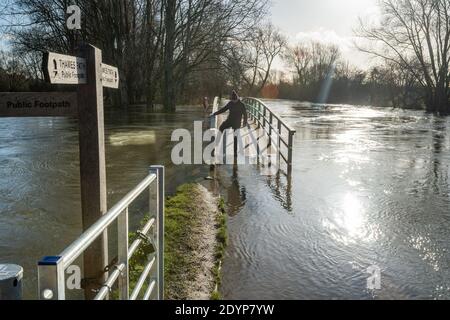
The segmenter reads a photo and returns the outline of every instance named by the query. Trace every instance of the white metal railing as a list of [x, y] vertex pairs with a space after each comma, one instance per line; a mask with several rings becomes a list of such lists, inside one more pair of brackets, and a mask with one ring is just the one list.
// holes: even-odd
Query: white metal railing
[[[149, 285], [143, 296], [144, 300], [149, 300], [156, 287], [156, 300], [164, 300], [164, 200], [165, 196], [164, 189], [164, 166], [151, 166], [149, 175], [137, 186], [59, 255], [45, 258], [38, 263], [38, 274], [39, 298], [43, 300], [65, 300], [66, 295], [65, 276], [66, 269], [89, 248], [116, 220], [118, 229], [118, 252], [117, 263], [110, 270], [107, 280], [99, 289], [94, 299], [99, 300], [107, 299], [117, 281], [119, 300], [136, 300], [143, 288], [153, 269], [154, 276], [149, 279]], [[133, 202], [154, 183], [157, 185], [156, 206], [156, 211], [144, 227], [138, 232], [139, 238], [129, 246], [128, 209]], [[155, 250], [144, 269], [130, 295], [129, 266], [129, 261], [137, 251], [144, 241], [151, 241]], [[149, 237], [150, 230], [154, 233]]]
[[[220, 99], [219, 97], [215, 97], [212, 110], [212, 114], [216, 113], [219, 109]], [[217, 117], [211, 117], [210, 129], [217, 129], [219, 128], [218, 124]]]
[[[268, 136], [270, 146], [272, 143], [275, 135], [277, 150], [279, 158], [284, 160], [287, 165], [289, 175], [291, 174], [293, 161], [293, 148], [294, 136], [297, 131], [285, 122], [265, 104], [261, 100], [254, 98], [244, 98], [243, 101], [246, 106], [250, 119], [254, 120], [258, 127], [263, 129]], [[281, 150], [282, 143], [287, 149], [287, 155]], [[285, 136], [282, 134], [286, 132]]]

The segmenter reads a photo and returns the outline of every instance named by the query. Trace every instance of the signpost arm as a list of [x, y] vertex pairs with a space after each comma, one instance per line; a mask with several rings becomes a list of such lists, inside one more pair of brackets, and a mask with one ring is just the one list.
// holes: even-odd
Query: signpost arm
[[[80, 85], [78, 89], [80, 158], [82, 214], [83, 227], [84, 231], [103, 216], [107, 211], [106, 169], [105, 156], [104, 119], [102, 73], [102, 54], [100, 50], [90, 45], [85, 45], [80, 49], [87, 62], [87, 70], [88, 84]], [[107, 275], [104, 270], [108, 264], [108, 243], [107, 232], [84, 253], [84, 280], [85, 298], [89, 300], [93, 299], [96, 291], [106, 280]]]

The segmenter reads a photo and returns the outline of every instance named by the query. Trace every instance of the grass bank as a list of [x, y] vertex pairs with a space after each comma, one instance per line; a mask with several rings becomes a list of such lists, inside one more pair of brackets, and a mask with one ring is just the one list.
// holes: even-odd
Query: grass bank
[[226, 218], [223, 200], [213, 196], [207, 189], [198, 184], [187, 184], [178, 188], [176, 195], [168, 199], [166, 203], [165, 250], [165, 298], [173, 300], [197, 300], [220, 299], [219, 293], [221, 264], [227, 242]]

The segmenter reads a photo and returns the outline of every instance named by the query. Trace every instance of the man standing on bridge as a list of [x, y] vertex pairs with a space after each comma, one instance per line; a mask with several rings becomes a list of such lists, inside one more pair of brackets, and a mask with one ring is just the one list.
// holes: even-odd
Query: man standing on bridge
[[214, 117], [229, 111], [230, 113], [228, 118], [220, 127], [220, 131], [223, 132], [228, 129], [238, 130], [238, 129], [242, 128], [242, 119], [244, 119], [244, 127], [248, 125], [248, 118], [246, 108], [244, 104], [240, 99], [236, 91], [233, 91], [231, 95], [230, 102], [223, 108], [217, 112], [210, 117]]

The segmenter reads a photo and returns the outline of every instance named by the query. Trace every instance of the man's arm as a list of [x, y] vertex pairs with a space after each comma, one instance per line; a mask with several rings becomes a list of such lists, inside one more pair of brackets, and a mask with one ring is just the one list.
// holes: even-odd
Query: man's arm
[[229, 111], [230, 107], [230, 103], [228, 103], [225, 107], [213, 114], [212, 116], [217, 116], [226, 112]]

